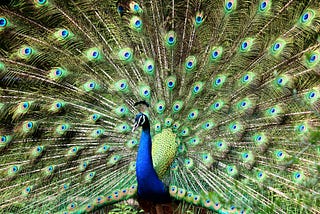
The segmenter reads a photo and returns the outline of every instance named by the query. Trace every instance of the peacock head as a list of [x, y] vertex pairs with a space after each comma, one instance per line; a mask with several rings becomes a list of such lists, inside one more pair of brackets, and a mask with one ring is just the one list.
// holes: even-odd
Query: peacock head
[[150, 129], [150, 126], [148, 118], [146, 115], [140, 112], [136, 115], [134, 124], [132, 130], [133, 133], [139, 126], [142, 126], [144, 130], [145, 129]]
[[150, 126], [148, 118], [145, 114], [141, 113], [143, 112], [147, 109], [146, 108], [150, 106], [149, 103], [143, 100], [135, 103], [134, 106], [137, 106], [139, 110], [139, 113], [136, 115], [135, 120], [132, 131], [133, 132], [140, 126], [144, 127], [142, 128], [145, 129], [150, 129]]

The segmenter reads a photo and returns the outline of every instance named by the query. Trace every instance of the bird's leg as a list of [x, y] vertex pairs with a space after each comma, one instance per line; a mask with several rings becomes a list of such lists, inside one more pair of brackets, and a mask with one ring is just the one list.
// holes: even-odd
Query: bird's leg
[[156, 214], [163, 214], [163, 209], [161, 204], [156, 204], [155, 209], [156, 207]]

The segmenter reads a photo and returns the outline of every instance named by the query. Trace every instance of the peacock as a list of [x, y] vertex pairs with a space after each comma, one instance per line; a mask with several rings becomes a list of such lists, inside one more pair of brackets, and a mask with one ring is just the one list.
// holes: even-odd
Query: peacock
[[101, 212], [116, 204], [135, 200], [146, 213], [320, 213], [320, 2], [316, 0], [88, 0], [10, 0], [0, 2], [0, 213], [86, 213]]

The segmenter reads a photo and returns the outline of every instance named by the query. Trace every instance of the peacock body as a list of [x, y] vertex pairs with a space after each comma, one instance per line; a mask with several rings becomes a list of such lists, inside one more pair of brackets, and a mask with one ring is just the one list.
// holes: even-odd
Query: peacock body
[[[178, 214], [201, 209], [203, 213], [320, 213], [319, 183], [320, 161], [320, 62], [320, 2], [316, 0], [277, 0], [218, 0], [163, 0], [119, 1], [75, 0], [68, 1], [48, 0], [13, 0], [1, 2], [0, 19], [0, 213], [88, 213], [132, 198], [137, 199], [143, 208], [155, 212], [152, 206], [165, 204]], [[142, 125], [142, 131], [130, 132]], [[141, 100], [139, 109], [134, 105]], [[157, 208], [156, 213], [166, 212]]]

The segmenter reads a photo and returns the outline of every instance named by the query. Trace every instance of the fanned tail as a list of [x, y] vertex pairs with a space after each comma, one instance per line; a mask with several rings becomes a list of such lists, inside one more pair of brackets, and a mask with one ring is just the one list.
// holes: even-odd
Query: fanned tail
[[171, 196], [181, 203], [180, 210], [188, 210], [192, 204], [218, 212], [260, 213], [319, 212], [319, 112], [320, 103], [319, 72], [320, 49], [319, 36], [319, 1], [239, 1], [235, 0], [215, 1], [204, 0], [170, 1], [102, 1], [84, 0], [63, 2], [42, 0], [16, 1], [0, 8], [0, 117], [1, 151], [0, 166], [2, 198], [0, 208], [3, 212], [34, 213], [66, 211], [83, 213], [136, 196], [135, 160], [139, 134], [130, 133], [132, 120], [135, 111], [134, 104], [137, 100], [145, 100], [152, 104], [146, 113], [150, 119], [152, 136], [170, 128], [176, 135], [177, 150], [176, 157], [162, 179], [168, 185]]

